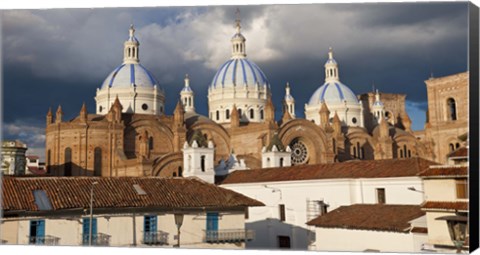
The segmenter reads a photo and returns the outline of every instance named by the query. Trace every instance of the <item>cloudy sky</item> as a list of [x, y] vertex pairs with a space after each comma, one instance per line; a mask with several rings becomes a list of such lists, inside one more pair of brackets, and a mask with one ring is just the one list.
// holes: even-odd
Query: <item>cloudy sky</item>
[[[95, 93], [109, 73], [123, 61], [123, 42], [127, 39], [130, 22], [135, 24], [137, 37], [140, 41], [140, 62], [154, 74], [167, 93], [166, 112], [172, 114], [185, 74], [189, 74], [196, 97], [196, 111], [207, 116], [207, 88], [220, 65], [230, 58], [230, 38], [234, 34], [235, 6], [199, 7], [118, 8], [34, 10], [2, 10], [3, 90], [3, 139], [19, 139], [27, 143], [30, 154], [43, 154], [45, 115], [51, 106], [53, 111], [61, 104], [66, 120], [77, 116], [84, 101], [92, 114], [95, 109]], [[423, 129], [426, 106], [426, 91], [424, 82], [432, 73], [436, 77], [467, 71], [468, 7], [466, 3], [398, 3], [372, 4], [324, 4], [241, 6], [242, 32], [247, 39], [247, 56], [263, 70], [271, 83], [274, 103], [277, 109], [277, 118], [281, 117], [280, 107], [286, 81], [290, 82], [296, 102], [296, 115], [303, 118], [304, 105], [324, 80], [324, 66], [329, 46], [333, 47], [340, 70], [340, 80], [358, 94], [371, 91], [373, 84], [382, 92], [407, 94], [407, 110], [413, 122], [413, 130]]]

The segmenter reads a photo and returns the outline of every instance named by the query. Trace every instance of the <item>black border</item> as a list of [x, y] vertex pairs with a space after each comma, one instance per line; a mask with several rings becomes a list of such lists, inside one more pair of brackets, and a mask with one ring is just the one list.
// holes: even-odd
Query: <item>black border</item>
[[469, 199], [469, 232], [470, 236], [469, 241], [469, 248], [471, 253], [479, 247], [479, 109], [480, 111], [479, 104], [479, 9], [474, 3], [469, 3], [469, 72], [469, 101], [470, 105], [469, 114], [469, 173], [470, 182], [469, 189], [470, 194]]

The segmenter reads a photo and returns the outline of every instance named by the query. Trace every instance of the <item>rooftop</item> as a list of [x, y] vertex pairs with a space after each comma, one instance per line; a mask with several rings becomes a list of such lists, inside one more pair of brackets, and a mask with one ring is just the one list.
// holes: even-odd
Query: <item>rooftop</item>
[[468, 211], [468, 202], [460, 201], [453, 202], [449, 201], [427, 201], [422, 205], [422, 209], [431, 210], [452, 211]]
[[356, 204], [348, 206], [342, 206], [324, 215], [318, 217], [306, 223], [309, 225], [325, 228], [337, 228], [350, 229], [367, 230], [386, 231], [406, 233], [410, 231], [411, 226], [409, 222], [424, 215], [424, 213], [419, 205], [402, 205], [380, 204]]
[[[3, 195], [2, 207], [6, 215], [20, 211], [33, 212], [39, 212], [39, 204], [34, 195], [36, 191], [44, 191], [46, 200], [51, 203], [51, 210], [56, 211], [61, 210], [89, 208], [90, 190], [94, 186], [94, 208], [112, 209], [129, 208], [154, 208], [168, 210], [222, 208], [226, 209], [250, 206], [263, 206], [263, 203], [232, 191], [209, 184], [195, 178], [170, 178], [148, 177], [110, 177], [106, 178], [98, 177], [5, 177], [3, 179]], [[144, 190], [141, 195], [137, 190]], [[92, 185], [95, 181], [98, 184]]]
[[438, 178], [447, 177], [467, 177], [468, 175], [468, 168], [465, 166], [453, 166], [439, 167], [435, 166], [428, 169], [418, 174], [421, 177], [426, 178], [430, 178], [434, 177]]
[[378, 178], [401, 177], [411, 177], [416, 176], [421, 172], [427, 169], [432, 165], [438, 165], [438, 163], [420, 158], [410, 158], [406, 159], [369, 160], [352, 161], [336, 163], [309, 165], [302, 165], [287, 167], [267, 168], [263, 169], [235, 171], [227, 176], [220, 184], [246, 183], [267, 182], [292, 181], [296, 181], [320, 179], [335, 179], [358, 178]]

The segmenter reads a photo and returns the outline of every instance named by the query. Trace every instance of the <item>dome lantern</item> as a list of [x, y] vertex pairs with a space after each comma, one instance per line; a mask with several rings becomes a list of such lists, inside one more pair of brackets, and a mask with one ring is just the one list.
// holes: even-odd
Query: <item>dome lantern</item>
[[125, 64], [132, 63], [139, 63], [139, 42], [135, 36], [135, 34], [134, 36], [135, 30], [133, 24], [130, 25], [129, 33], [129, 37], [127, 41], [125, 41], [124, 46], [124, 59], [123, 63]]
[[236, 16], [237, 16], [236, 21], [236, 34], [232, 37], [231, 41], [232, 45], [232, 58], [245, 58], [246, 56], [246, 41], [245, 37], [241, 34], [241, 27], [240, 12], [238, 8], [237, 7]]
[[326, 63], [325, 64], [325, 82], [334, 81], [339, 81], [339, 78], [338, 65], [334, 58], [333, 57], [333, 51], [332, 47], [329, 48], [328, 57], [329, 57]]

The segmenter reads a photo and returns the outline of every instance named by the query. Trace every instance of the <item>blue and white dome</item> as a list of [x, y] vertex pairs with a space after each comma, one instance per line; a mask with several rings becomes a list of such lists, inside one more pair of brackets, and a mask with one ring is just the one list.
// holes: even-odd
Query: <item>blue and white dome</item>
[[108, 88], [106, 87], [115, 88], [128, 88], [133, 86], [140, 87], [148, 87], [153, 88], [154, 86], [159, 84], [157, 80], [150, 71], [149, 71], [142, 65], [138, 63], [129, 63], [131, 64], [124, 63], [116, 68], [109, 74], [103, 83], [101, 89]]
[[260, 90], [265, 86], [269, 86], [267, 78], [263, 72], [254, 62], [249, 60], [246, 58], [232, 58], [224, 63], [216, 73], [210, 86], [212, 88], [218, 88], [237, 87], [242, 86], [253, 87], [258, 84]]
[[311, 97], [308, 104], [311, 105], [319, 105], [323, 102], [326, 102], [328, 106], [328, 104], [333, 104], [346, 103], [344, 102], [358, 104], [359, 101], [354, 93], [350, 88], [339, 81], [327, 81], [322, 86], [317, 89]]

